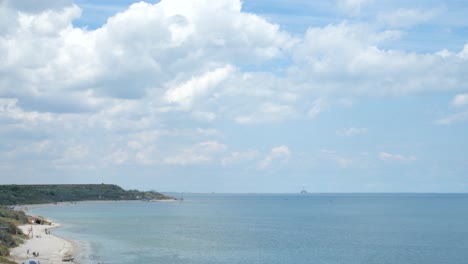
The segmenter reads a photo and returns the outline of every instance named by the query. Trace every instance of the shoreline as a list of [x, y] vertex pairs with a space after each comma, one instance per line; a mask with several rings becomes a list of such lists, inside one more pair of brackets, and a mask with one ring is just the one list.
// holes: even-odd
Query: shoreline
[[[31, 228], [33, 229], [33, 237], [30, 237], [17, 247], [10, 249], [10, 255], [8, 259], [17, 263], [29, 263], [29, 260], [35, 260], [40, 262], [40, 264], [52, 264], [65, 263], [61, 260], [71, 256], [75, 258], [73, 263], [83, 263], [88, 262], [86, 258], [89, 247], [85, 241], [78, 241], [71, 238], [65, 238], [52, 234], [46, 234], [46, 229], [50, 232], [57, 228], [63, 227], [63, 223], [56, 223], [54, 222], [50, 225], [42, 225], [34, 224], [20, 225], [18, 226], [26, 236]], [[80, 204], [111, 203], [148, 202], [140, 200], [87, 200], [89, 201], [64, 202], [16, 205], [12, 208], [17, 211], [23, 211], [30, 216], [39, 216], [35, 214], [31, 214], [32, 210], [51, 207], [62, 207]], [[152, 200], [149, 202], [172, 202], [178, 200]], [[32, 252], [40, 252], [38, 257], [33, 257]], [[45, 216], [46, 219], [50, 219]]]
[[[32, 235], [19, 246], [11, 249], [9, 259], [18, 263], [29, 263], [30, 260], [36, 260], [43, 264], [54, 264], [63, 263], [61, 259], [73, 256], [74, 257], [79, 251], [76, 241], [68, 240], [52, 234], [53, 230], [60, 227], [60, 224], [54, 223], [50, 225], [43, 225], [31, 224], [18, 226], [26, 235], [31, 231]], [[34, 256], [32, 252], [38, 252], [39, 256]]]

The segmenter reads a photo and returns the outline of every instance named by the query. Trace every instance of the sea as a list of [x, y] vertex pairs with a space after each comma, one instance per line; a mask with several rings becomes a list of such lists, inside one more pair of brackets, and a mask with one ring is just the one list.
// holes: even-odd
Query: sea
[[464, 264], [468, 263], [468, 194], [172, 194], [184, 200], [169, 202], [132, 202], [80, 203], [63, 206], [54, 206], [35, 209], [29, 213], [42, 215], [62, 224], [61, 228], [53, 230], [54, 234], [77, 241], [81, 248], [77, 259], [80, 264], [97, 263], [101, 264], [110, 263], [134, 264], [141, 263], [182, 264], [311, 264]]

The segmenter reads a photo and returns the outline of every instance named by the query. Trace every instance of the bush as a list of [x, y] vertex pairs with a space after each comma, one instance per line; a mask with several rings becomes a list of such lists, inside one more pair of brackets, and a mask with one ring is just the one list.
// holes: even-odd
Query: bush
[[0, 256], [0, 263], [3, 264], [16, 264], [18, 263], [9, 260], [5, 258]]
[[7, 247], [0, 243], [0, 256], [9, 256], [9, 251], [8, 247]]
[[0, 218], [0, 227], [2, 227], [0, 230], [0, 232], [4, 232], [10, 234], [23, 234], [21, 230], [16, 226], [14, 222], [16, 220], [5, 218]]
[[16, 241], [12, 235], [4, 231], [0, 231], [0, 242], [3, 246], [8, 247], [13, 247], [17, 246]]
[[28, 219], [25, 213], [21, 211], [16, 211], [12, 209], [10, 209], [6, 207], [0, 207], [0, 218], [7, 218], [15, 220], [17, 224], [26, 224], [28, 221]]

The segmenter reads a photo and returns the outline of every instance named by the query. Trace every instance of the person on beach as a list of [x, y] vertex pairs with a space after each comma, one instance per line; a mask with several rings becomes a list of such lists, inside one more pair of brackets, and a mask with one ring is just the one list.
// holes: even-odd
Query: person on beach
[[29, 229], [28, 227], [28, 232], [27, 236], [30, 237], [28, 236], [34, 237], [33, 233], [33, 229], [31, 225]]

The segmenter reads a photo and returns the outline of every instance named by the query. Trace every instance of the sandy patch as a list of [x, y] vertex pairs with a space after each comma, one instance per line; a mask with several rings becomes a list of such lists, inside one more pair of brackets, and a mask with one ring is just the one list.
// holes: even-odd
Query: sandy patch
[[[15, 248], [10, 251], [11, 259], [19, 263], [23, 262], [28, 263], [28, 260], [36, 260], [40, 262], [40, 264], [52, 264], [63, 263], [62, 259], [69, 256], [75, 256], [76, 250], [71, 242], [53, 235], [54, 230], [52, 230], [60, 225], [55, 224], [50, 225], [22, 225], [18, 227], [26, 234], [30, 233], [30, 238], [21, 245]], [[39, 256], [35, 257], [32, 252], [38, 252]], [[46, 234], [45, 229], [49, 230], [51, 234]], [[31, 228], [33, 232], [30, 232]]]

